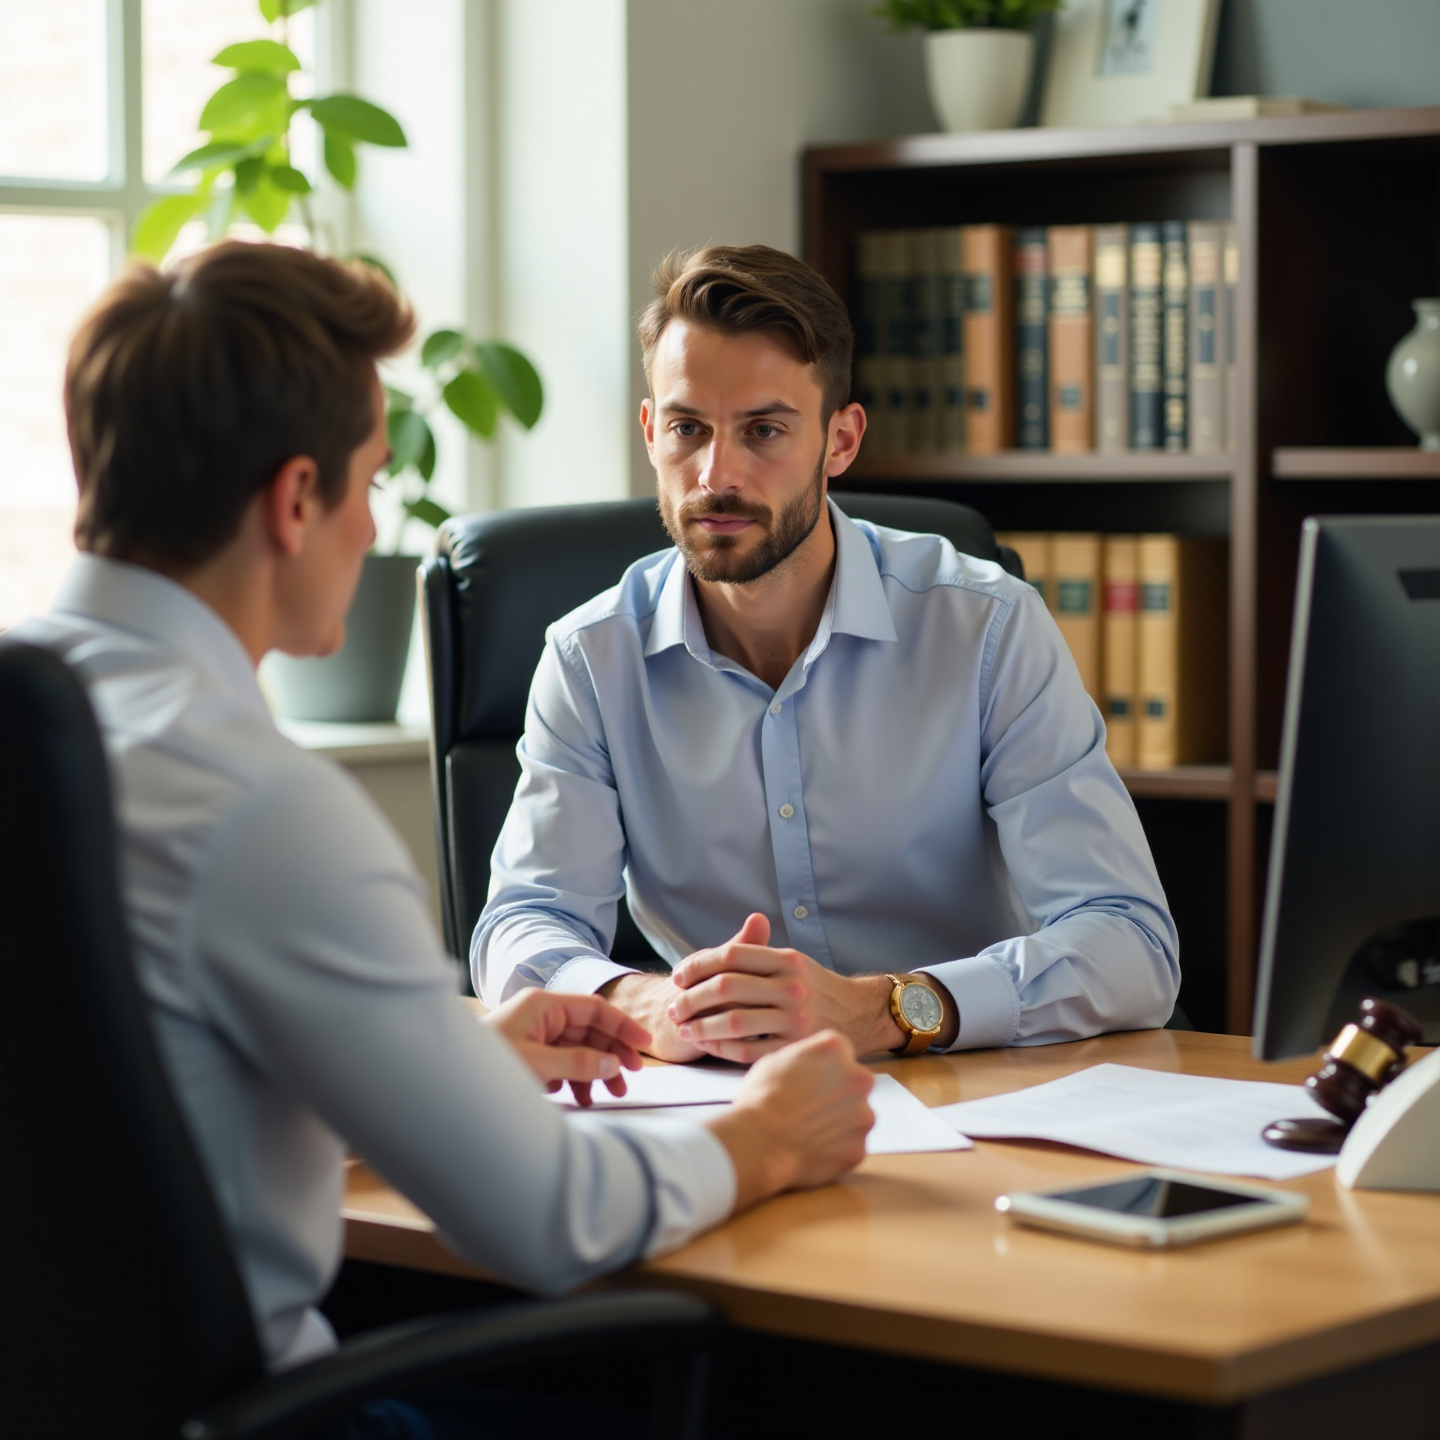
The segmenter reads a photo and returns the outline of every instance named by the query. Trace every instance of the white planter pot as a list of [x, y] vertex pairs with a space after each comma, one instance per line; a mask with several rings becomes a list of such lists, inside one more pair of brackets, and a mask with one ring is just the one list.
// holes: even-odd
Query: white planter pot
[[925, 61], [930, 102], [944, 130], [955, 132], [1011, 128], [1019, 122], [1029, 86], [1034, 48], [1033, 33], [1002, 29], [953, 29], [928, 32], [925, 37]]

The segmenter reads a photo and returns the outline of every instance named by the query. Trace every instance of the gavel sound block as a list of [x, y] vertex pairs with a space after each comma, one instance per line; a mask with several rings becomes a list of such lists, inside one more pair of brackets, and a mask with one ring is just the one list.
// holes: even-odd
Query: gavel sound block
[[1338, 1154], [1356, 1120], [1363, 1113], [1370, 1098], [1397, 1076], [1406, 1064], [1406, 1046], [1419, 1044], [1424, 1036], [1419, 1023], [1407, 1011], [1384, 1000], [1368, 998], [1361, 1002], [1361, 1021], [1345, 1026], [1324, 1055], [1321, 1068], [1303, 1083], [1314, 1100], [1334, 1118], [1313, 1117], [1279, 1120], [1265, 1127], [1261, 1136], [1272, 1146], [1311, 1153]]

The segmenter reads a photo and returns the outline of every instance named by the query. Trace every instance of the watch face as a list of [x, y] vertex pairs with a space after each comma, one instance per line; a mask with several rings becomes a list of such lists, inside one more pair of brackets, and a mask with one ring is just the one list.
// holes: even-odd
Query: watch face
[[918, 1031], [925, 1032], [938, 1029], [941, 1023], [943, 1011], [940, 1000], [928, 986], [918, 982], [909, 984], [901, 991], [899, 1007], [906, 1020]]

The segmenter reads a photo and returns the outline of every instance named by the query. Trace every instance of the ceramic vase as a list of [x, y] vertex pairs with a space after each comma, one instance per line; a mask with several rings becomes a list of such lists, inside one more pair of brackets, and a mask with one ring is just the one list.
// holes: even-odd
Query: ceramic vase
[[1019, 123], [1029, 87], [1035, 40], [1030, 32], [1002, 29], [950, 29], [933, 31], [925, 35], [925, 59], [928, 93], [936, 115], [945, 131], [960, 132], [1011, 128]]
[[1396, 345], [1389, 358], [1386, 374], [1387, 390], [1394, 407], [1406, 424], [1420, 435], [1420, 449], [1440, 452], [1440, 297], [1418, 299], [1412, 302], [1417, 318], [1414, 328]]
[[341, 649], [329, 658], [299, 659], [276, 653], [267, 657], [264, 669], [265, 684], [277, 713], [289, 719], [342, 723], [394, 721], [408, 656], [416, 599], [416, 571], [420, 561], [416, 556], [367, 554], [359, 585], [346, 618], [346, 639]]

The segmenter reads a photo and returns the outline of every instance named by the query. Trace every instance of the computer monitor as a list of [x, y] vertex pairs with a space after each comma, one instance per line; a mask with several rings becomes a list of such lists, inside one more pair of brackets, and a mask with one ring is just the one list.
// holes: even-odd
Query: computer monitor
[[1268, 1060], [1307, 1053], [1333, 1038], [1366, 993], [1392, 999], [1418, 1016], [1432, 1043], [1440, 1026], [1440, 984], [1386, 991], [1363, 967], [1356, 953], [1377, 930], [1440, 915], [1440, 516], [1313, 518], [1304, 521], [1254, 1021], [1254, 1054]]

